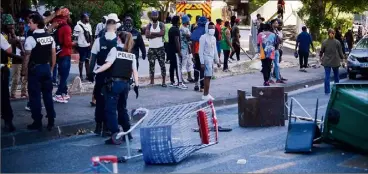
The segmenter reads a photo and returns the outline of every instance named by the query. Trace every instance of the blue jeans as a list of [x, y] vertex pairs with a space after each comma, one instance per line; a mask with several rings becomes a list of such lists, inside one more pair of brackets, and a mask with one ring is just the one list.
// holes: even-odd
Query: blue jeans
[[330, 88], [330, 77], [331, 69], [333, 70], [334, 76], [334, 81], [335, 83], [339, 83], [339, 67], [325, 67], [327, 66], [324, 67], [325, 71], [325, 79], [324, 83], [325, 93], [328, 94], [329, 94], [331, 89]]
[[[129, 82], [119, 81], [116, 81], [112, 82], [112, 87], [111, 91], [106, 91], [105, 100], [105, 112], [107, 120], [107, 125], [110, 131], [113, 133], [119, 132], [119, 129], [118, 124], [122, 125], [124, 131], [128, 131], [130, 128], [129, 117], [128, 112], [126, 108], [127, 104], [127, 100], [130, 88]], [[116, 111], [118, 111], [118, 119], [116, 119], [117, 117]]]
[[53, 103], [52, 94], [53, 86], [52, 84], [51, 69], [49, 64], [39, 64], [30, 69], [29, 67], [28, 76], [28, 85], [29, 101], [33, 120], [37, 122], [41, 122], [42, 118], [43, 117], [41, 112], [42, 108], [41, 101], [41, 93], [43, 94], [42, 95], [47, 114], [47, 117], [54, 117], [56, 116]]
[[57, 64], [57, 62], [54, 67], [52, 75], [53, 75], [52, 78], [53, 83], [57, 83], [57, 66], [58, 68]]
[[274, 66], [274, 70], [273, 74], [274, 73], [276, 77], [276, 80], [280, 80], [280, 66], [279, 59], [280, 57], [279, 50], [276, 50], [275, 53], [275, 59], [273, 61]]
[[58, 71], [60, 78], [59, 85], [56, 94], [57, 95], [67, 94], [67, 81], [69, 74], [71, 66], [71, 57], [69, 56], [63, 56], [65, 57], [61, 57], [57, 58], [58, 70]]

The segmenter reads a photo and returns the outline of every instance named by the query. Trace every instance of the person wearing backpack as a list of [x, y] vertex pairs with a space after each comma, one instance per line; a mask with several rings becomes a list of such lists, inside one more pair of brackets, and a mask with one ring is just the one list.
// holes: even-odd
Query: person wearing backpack
[[76, 26], [74, 28], [73, 37], [74, 35], [74, 40], [76, 40], [78, 45], [78, 50], [80, 59], [79, 60], [79, 70], [80, 78], [83, 79], [83, 64], [85, 64], [86, 73], [87, 72], [89, 72], [89, 58], [91, 53], [92, 33], [92, 28], [90, 24], [89, 23], [89, 17], [87, 13], [82, 13], [80, 17], [80, 21], [78, 21]]
[[67, 103], [70, 98], [67, 92], [68, 91], [67, 82], [68, 77], [70, 72], [71, 64], [71, 57], [73, 44], [72, 39], [72, 28], [68, 24], [68, 20], [70, 12], [67, 8], [60, 9], [61, 13], [54, 18], [53, 18], [51, 27], [55, 29], [53, 33], [53, 37], [55, 42], [57, 60], [56, 61], [58, 72], [60, 78], [57, 90], [53, 99], [55, 101], [61, 103]]

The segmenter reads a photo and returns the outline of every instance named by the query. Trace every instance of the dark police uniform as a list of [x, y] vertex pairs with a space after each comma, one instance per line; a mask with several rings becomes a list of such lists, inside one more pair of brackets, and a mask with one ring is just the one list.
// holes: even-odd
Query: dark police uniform
[[[130, 79], [132, 75], [133, 69], [137, 70], [135, 65], [136, 61], [135, 55], [131, 53], [124, 52], [122, 47], [117, 47], [112, 49], [106, 61], [112, 63], [111, 67], [107, 71], [110, 75], [111, 79], [109, 83], [105, 88], [106, 93], [105, 98], [106, 105], [105, 106], [105, 112], [107, 119], [107, 124], [112, 133], [120, 132], [118, 125], [121, 125], [125, 132], [130, 129], [129, 117], [127, 109], [127, 100], [130, 88]], [[116, 111], [118, 111], [118, 121], [116, 118]], [[129, 139], [132, 139], [131, 135], [128, 133]], [[108, 143], [109, 139], [106, 143]]]
[[118, 31], [125, 31], [131, 33], [133, 37], [134, 42], [134, 46], [133, 47], [132, 52], [135, 56], [137, 60], [136, 59], [137, 65], [137, 71], [139, 67], [139, 60], [138, 62], [139, 54], [139, 49], [142, 53], [142, 59], [145, 60], [146, 56], [146, 50], [144, 42], [141, 34], [138, 30], [134, 28], [130, 31], [125, 30], [123, 25], [120, 27], [119, 27]]
[[[102, 123], [106, 123], [106, 118], [104, 110], [105, 108], [105, 100], [102, 91], [102, 87], [104, 86], [107, 76], [108, 72], [104, 72], [96, 75], [95, 80], [94, 92], [93, 93], [96, 100], [95, 116], [96, 128], [95, 133], [100, 135]], [[117, 43], [117, 37], [111, 40], [107, 40], [105, 36], [104, 35], [101, 37], [96, 39], [93, 46], [92, 51], [91, 51], [93, 56], [94, 54], [95, 55], [95, 59], [92, 55], [92, 58], [90, 66], [90, 70], [93, 71], [96, 63], [98, 68], [104, 64], [106, 60], [107, 56], [112, 48], [116, 47]], [[103, 130], [107, 130], [105, 125]]]
[[1, 110], [2, 120], [3, 118], [6, 125], [12, 124], [13, 115], [13, 111], [10, 102], [9, 83], [10, 69], [9, 71], [8, 62], [8, 57], [6, 53], [6, 49], [10, 48], [11, 46], [7, 41], [1, 33], [1, 81]]
[[54, 125], [54, 119], [56, 115], [54, 109], [52, 94], [53, 87], [52, 83], [51, 70], [52, 49], [55, 49], [55, 44], [54, 40], [50, 34], [46, 33], [44, 29], [38, 29], [34, 31], [32, 36], [27, 37], [25, 44], [25, 51], [31, 51], [28, 66], [28, 89], [30, 105], [33, 120], [34, 120], [33, 124], [28, 125], [28, 129], [35, 130], [35, 129], [42, 130], [42, 117], [43, 117], [41, 112], [42, 108], [41, 101], [41, 92], [43, 99], [49, 121], [48, 126], [50, 130]]

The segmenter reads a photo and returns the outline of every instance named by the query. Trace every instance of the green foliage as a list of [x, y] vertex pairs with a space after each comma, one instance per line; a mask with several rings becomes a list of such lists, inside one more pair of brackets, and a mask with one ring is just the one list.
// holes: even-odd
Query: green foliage
[[368, 3], [366, 3], [366, 0], [301, 0], [303, 3], [303, 7], [299, 10], [298, 14], [301, 18], [305, 20], [306, 25], [310, 28], [312, 36], [313, 36], [314, 40], [322, 41], [326, 37], [324, 31], [325, 29], [327, 34], [327, 28], [334, 28], [338, 26], [341, 26], [343, 33], [352, 26], [352, 16], [347, 15], [345, 14], [362, 12], [368, 8]]
[[81, 1], [75, 2], [77, 3], [72, 5], [74, 6], [70, 6], [69, 9], [72, 13], [72, 19], [75, 24], [80, 18], [80, 14], [86, 12], [90, 14], [90, 22], [93, 27], [95, 27], [100, 21], [101, 23], [102, 16], [107, 15], [110, 13], [115, 13], [119, 14], [120, 13], [122, 9], [115, 2], [111, 0], [107, 0], [109, 1], [99, 1], [93, 2]]
[[267, 0], [250, 0], [249, 3], [250, 4], [249, 7], [249, 12], [251, 13], [258, 9], [260, 7], [267, 2], [269, 1]]
[[95, 27], [97, 23], [101, 21], [102, 16], [107, 15], [110, 13], [114, 13], [118, 14], [118, 15], [121, 20], [123, 19], [123, 15], [128, 13], [132, 15], [134, 22], [135, 27], [139, 29], [141, 26], [141, 17], [142, 9], [145, 4], [152, 5], [158, 3], [158, 0], [43, 0], [47, 5], [52, 8], [58, 6], [63, 6], [69, 8], [72, 13], [71, 18], [75, 24], [79, 19], [79, 17], [82, 12], [86, 12], [90, 14], [90, 20], [92, 27]]

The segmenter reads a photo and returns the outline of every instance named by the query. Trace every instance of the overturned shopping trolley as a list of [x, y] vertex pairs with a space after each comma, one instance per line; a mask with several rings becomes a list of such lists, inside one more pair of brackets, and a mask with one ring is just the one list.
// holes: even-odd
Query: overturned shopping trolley
[[[140, 130], [140, 136], [143, 158], [146, 164], [159, 164], [178, 163], [187, 157], [192, 153], [198, 150], [218, 143], [218, 128], [215, 108], [211, 101], [206, 102], [203, 101], [197, 102], [154, 110], [145, 121]], [[198, 128], [200, 132], [193, 132], [191, 128]]]

